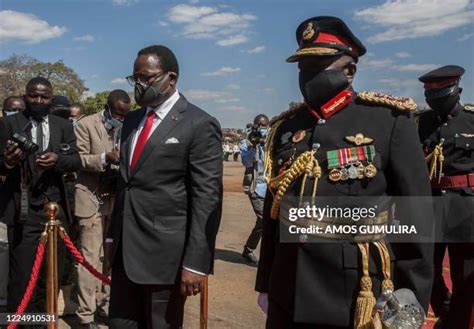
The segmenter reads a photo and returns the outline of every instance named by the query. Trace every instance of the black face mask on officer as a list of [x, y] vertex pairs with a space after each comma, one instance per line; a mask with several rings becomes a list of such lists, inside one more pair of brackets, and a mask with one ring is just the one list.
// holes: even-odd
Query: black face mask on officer
[[169, 73], [166, 73], [164, 77], [158, 81], [153, 83], [149, 85], [142, 84], [139, 82], [136, 83], [135, 86], [134, 96], [137, 104], [143, 107], [147, 106], [155, 102], [159, 102], [159, 100], [165, 97], [166, 93], [160, 90], [163, 85], [169, 77]]
[[310, 71], [300, 70], [299, 77], [299, 82], [300, 90], [306, 102], [313, 107], [319, 108], [330, 100], [342, 91], [348, 88], [350, 84], [342, 69], [334, 69], [330, 70], [324, 70], [317, 73]]
[[456, 105], [460, 100], [460, 95], [456, 91], [456, 93], [446, 96], [438, 98], [426, 98], [426, 103], [435, 111], [441, 116], [444, 117], [448, 115], [449, 115]]
[[50, 103], [44, 104], [46, 103], [31, 103], [25, 99], [24, 101], [25, 105], [25, 111], [24, 111], [26, 115], [38, 121], [42, 119], [44, 117], [50, 112], [51, 105]]

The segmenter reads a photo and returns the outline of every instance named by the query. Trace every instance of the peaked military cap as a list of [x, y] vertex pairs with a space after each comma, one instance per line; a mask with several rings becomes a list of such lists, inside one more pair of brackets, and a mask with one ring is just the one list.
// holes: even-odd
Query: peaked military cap
[[53, 98], [52, 103], [52, 107], [55, 108], [69, 108], [71, 105], [69, 100], [67, 97], [60, 95], [55, 95]]
[[346, 24], [340, 19], [336, 17], [326, 16], [318, 16], [306, 20], [299, 25], [296, 31], [296, 39], [299, 46], [297, 52], [288, 58], [286, 62], [294, 62], [299, 61], [302, 57], [311, 56], [329, 56], [347, 54], [357, 59], [366, 53], [366, 49], [359, 39], [354, 35]]
[[454, 65], [448, 65], [436, 69], [429, 72], [419, 77], [419, 81], [424, 82], [425, 94], [426, 98], [438, 98], [446, 96], [455, 92], [458, 87], [459, 82], [461, 78], [465, 71], [462, 67]]

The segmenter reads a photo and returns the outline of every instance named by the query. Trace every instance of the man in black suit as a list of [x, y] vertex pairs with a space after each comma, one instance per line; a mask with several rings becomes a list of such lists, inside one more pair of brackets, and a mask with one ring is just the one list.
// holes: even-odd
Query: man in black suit
[[[63, 178], [63, 173], [77, 170], [80, 166], [80, 159], [76, 147], [76, 141], [72, 126], [69, 121], [49, 114], [51, 104], [53, 96], [53, 89], [51, 83], [45, 78], [37, 77], [30, 80], [27, 84], [24, 98], [26, 107], [25, 111], [7, 117], [1, 122], [0, 147], [0, 175], [6, 176], [5, 186], [0, 193], [0, 214], [5, 214], [14, 219], [10, 275], [8, 294], [8, 308], [10, 312], [15, 312], [27, 287], [33, 264], [40, 235], [44, 229], [45, 216], [43, 209], [44, 205], [52, 200], [62, 205], [58, 217], [66, 226], [65, 215], [67, 209]], [[31, 300], [28, 312], [45, 312], [45, 282], [44, 271], [42, 271], [34, 294]], [[17, 141], [12, 144], [7, 141], [14, 141], [17, 134], [36, 144], [37, 149], [28, 148]], [[61, 255], [64, 251], [62, 244], [58, 244], [58, 251]]]
[[222, 168], [221, 133], [218, 121], [197, 107], [189, 103], [176, 89], [179, 72], [177, 60], [172, 51], [163, 46], [151, 46], [140, 51], [135, 61], [133, 75], [127, 78], [135, 87], [135, 98], [141, 109], [130, 113], [125, 119], [122, 130], [120, 160], [121, 177], [110, 230], [106, 242], [113, 242], [111, 257], [113, 282], [111, 287], [110, 328], [182, 328], [185, 297], [201, 292], [203, 278], [212, 271], [215, 239], [218, 230], [222, 189]]

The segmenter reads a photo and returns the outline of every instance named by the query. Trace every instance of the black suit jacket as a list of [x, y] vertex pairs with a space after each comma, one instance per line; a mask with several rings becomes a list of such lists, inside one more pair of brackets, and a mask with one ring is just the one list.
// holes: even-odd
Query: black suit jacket
[[[31, 180], [28, 185], [29, 205], [39, 207], [50, 201], [58, 202], [65, 209], [65, 200], [63, 174], [66, 172], [72, 172], [78, 170], [81, 164], [78, 152], [76, 146], [76, 140], [71, 123], [67, 120], [50, 114], [48, 117], [49, 122], [50, 138], [48, 148], [44, 151], [55, 152], [58, 156], [58, 161], [55, 168], [40, 172], [36, 171], [34, 163], [35, 159], [34, 155], [31, 155], [22, 160], [28, 163], [27, 170], [31, 170]], [[21, 177], [20, 164], [9, 170], [5, 165], [3, 154], [5, 149], [7, 140], [15, 133], [22, 133], [29, 120], [24, 113], [20, 113], [4, 118], [0, 122], [0, 175], [6, 176], [6, 180], [0, 192], [0, 216], [4, 217], [5, 221], [11, 224], [18, 215], [18, 208], [20, 200], [20, 189]], [[61, 150], [61, 145], [65, 147], [66, 143], [69, 147], [69, 151], [65, 152]]]
[[122, 129], [120, 163], [121, 176], [109, 237], [114, 238], [113, 253], [114, 257], [119, 243], [122, 244], [124, 267], [129, 278], [136, 283], [145, 284], [173, 284], [178, 280], [181, 267], [184, 266], [208, 274], [212, 269], [214, 248], [220, 217], [220, 206], [222, 190], [222, 166], [221, 133], [218, 121], [197, 107], [189, 103], [181, 94], [180, 98], [149, 138], [133, 171], [130, 170], [131, 148], [132, 140], [141, 121], [147, 112], [145, 108], [130, 113], [126, 118]]

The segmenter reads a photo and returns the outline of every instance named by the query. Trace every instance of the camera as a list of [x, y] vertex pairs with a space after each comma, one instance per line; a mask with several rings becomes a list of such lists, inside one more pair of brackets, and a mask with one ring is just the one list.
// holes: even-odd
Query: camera
[[260, 130], [260, 126], [257, 124], [249, 124], [251, 123], [247, 124], [247, 131], [248, 135], [247, 138], [252, 144], [255, 144], [259, 143], [262, 138], [264, 138]]
[[39, 146], [32, 141], [26, 136], [18, 133], [14, 133], [11, 139], [12, 143], [9, 145], [13, 145], [15, 142], [21, 150], [26, 153], [30, 154], [34, 154], [39, 150]]

